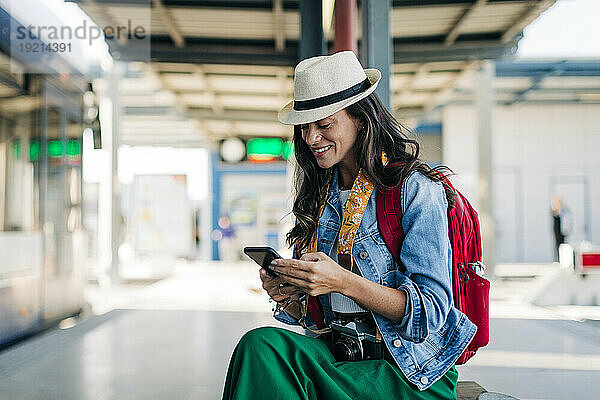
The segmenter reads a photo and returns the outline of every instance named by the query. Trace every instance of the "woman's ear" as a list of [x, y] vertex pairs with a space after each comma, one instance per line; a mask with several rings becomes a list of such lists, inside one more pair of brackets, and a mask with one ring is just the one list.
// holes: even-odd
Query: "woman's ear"
[[358, 132], [364, 132], [365, 126], [364, 122], [359, 119], [357, 119], [354, 121]]

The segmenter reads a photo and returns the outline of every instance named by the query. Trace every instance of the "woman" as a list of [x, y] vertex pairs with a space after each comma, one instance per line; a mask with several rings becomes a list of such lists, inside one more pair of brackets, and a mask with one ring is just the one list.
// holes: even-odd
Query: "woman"
[[[352, 52], [341, 52], [334, 55], [305, 59], [295, 69], [294, 100], [279, 112], [281, 123], [294, 125], [294, 141], [298, 175], [298, 188], [293, 210], [298, 222], [287, 236], [299, 259], [275, 261], [272, 269], [280, 276], [273, 278], [262, 268], [260, 274], [264, 289], [277, 304], [276, 319], [289, 324], [300, 324], [312, 330], [326, 326], [331, 333], [314, 338], [277, 328], [262, 328], [246, 333], [231, 357], [223, 399], [257, 398], [266, 399], [450, 399], [456, 397], [457, 374], [454, 363], [472, 338], [477, 328], [452, 304], [451, 273], [451, 251], [448, 236], [447, 208], [454, 198], [441, 182], [444, 176], [442, 170], [433, 170], [418, 159], [418, 145], [403, 134], [399, 125], [373, 92], [381, 76], [377, 69], [364, 70]], [[400, 254], [403, 273], [387, 248], [378, 229], [376, 210], [376, 192], [402, 183], [402, 225], [405, 235]], [[317, 296], [317, 303], [308, 296]]]

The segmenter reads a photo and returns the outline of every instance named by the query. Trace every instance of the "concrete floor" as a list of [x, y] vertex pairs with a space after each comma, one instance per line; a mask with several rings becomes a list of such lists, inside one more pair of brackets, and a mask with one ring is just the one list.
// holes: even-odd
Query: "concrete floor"
[[[205, 399], [219, 399], [230, 355], [240, 337], [251, 328], [267, 325], [282, 326], [271, 317], [266, 295], [260, 291], [260, 284], [253, 264], [196, 264], [179, 264], [170, 278], [148, 285], [125, 285], [109, 288], [89, 287], [86, 296], [95, 314], [68, 329], [54, 329], [0, 352], [0, 399]], [[600, 386], [595, 384], [600, 378], [600, 325], [592, 320], [600, 320], [598, 307], [568, 307], [540, 308], [526, 304], [527, 295], [536, 284], [536, 279], [521, 278], [499, 281], [493, 285], [491, 309], [491, 343], [466, 365], [458, 367], [461, 380], [475, 380], [488, 390], [506, 393], [522, 399], [600, 399]]]
[[42, 335], [0, 354], [0, 398], [25, 400], [58, 399], [64, 400], [141, 399], [219, 399], [230, 355], [239, 338], [248, 330], [265, 325], [275, 325], [267, 313], [160, 310], [115, 310], [106, 314], [88, 319], [68, 330], [57, 330]]

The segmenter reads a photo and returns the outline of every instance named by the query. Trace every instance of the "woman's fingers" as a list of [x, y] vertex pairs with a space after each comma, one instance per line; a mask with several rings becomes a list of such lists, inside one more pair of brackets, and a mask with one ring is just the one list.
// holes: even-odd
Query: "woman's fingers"
[[301, 279], [291, 276], [285, 276], [285, 280], [290, 286], [294, 286], [300, 288], [301, 290], [305, 290], [309, 288], [310, 283], [305, 280]]
[[260, 267], [259, 274], [261, 281], [266, 282], [273, 280], [278, 278], [270, 274], [269, 273], [265, 268], [261, 268]]
[[305, 261], [319, 261], [324, 259], [325, 253], [321, 252], [316, 252], [312, 253], [307, 253], [303, 254], [300, 258], [300, 260]]
[[292, 259], [279, 259], [275, 261], [277, 264], [272, 266], [272, 270], [276, 272], [285, 280], [285, 277], [293, 277], [298, 278], [304, 280], [310, 280], [314, 272], [315, 266], [315, 261], [308, 261]]
[[271, 296], [274, 300], [278, 302], [283, 301], [287, 299], [292, 296], [298, 295], [304, 293], [300, 289], [291, 285], [287, 284], [279, 287], [273, 291], [273, 295]]
[[[280, 267], [287, 267], [290, 269], [305, 271], [310, 270], [312, 267], [313, 261], [306, 261], [299, 259], [277, 259], [273, 261], [277, 264], [272, 264], [273, 266]], [[273, 268], [274, 271], [279, 272], [278, 268]]]
[[347, 271], [328, 256], [321, 252], [304, 254], [299, 260], [280, 259], [276, 260], [273, 269], [284, 281], [300, 288], [306, 293], [311, 295], [326, 294], [332, 292], [339, 292], [343, 288], [347, 278]]
[[287, 285], [279, 286], [267, 292], [272, 299], [278, 302], [284, 301], [290, 297], [296, 295], [303, 293], [300, 289], [291, 285], [285, 284]]
[[277, 287], [285, 283], [282, 279], [281, 277], [275, 277], [266, 272], [265, 268], [261, 268], [260, 271], [260, 277], [263, 283], [262, 285], [264, 289], [268, 291], [269, 290], [275, 287]]
[[277, 287], [285, 283], [280, 276], [275, 278], [272, 278], [268, 280], [263, 280], [262, 286], [267, 291], [275, 287]]
[[262, 267], [259, 272], [262, 283], [263, 288], [272, 299], [278, 302], [285, 300], [289, 297], [293, 295], [303, 294], [302, 290], [287, 283], [280, 277], [273, 277], [266, 272]]

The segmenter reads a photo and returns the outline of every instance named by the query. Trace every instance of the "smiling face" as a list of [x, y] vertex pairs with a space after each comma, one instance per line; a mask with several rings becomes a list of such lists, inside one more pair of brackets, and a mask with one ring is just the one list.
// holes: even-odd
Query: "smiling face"
[[356, 140], [359, 126], [357, 121], [350, 117], [346, 110], [341, 110], [336, 113], [328, 117], [321, 120], [300, 126], [303, 140], [307, 143], [316, 160], [319, 167], [327, 169], [341, 162], [346, 167], [353, 168], [356, 164], [355, 150], [354, 147]]

